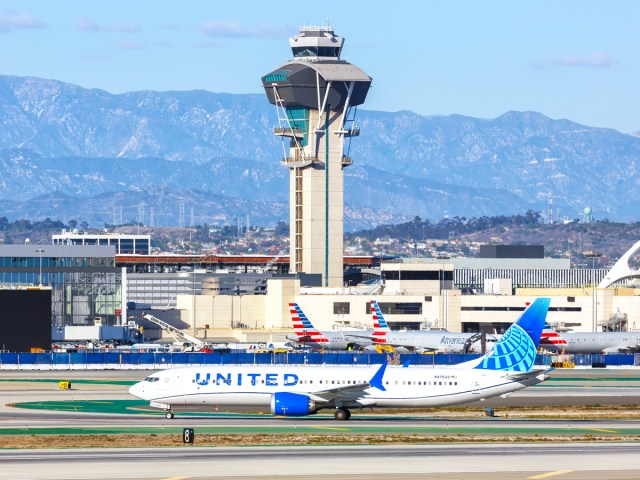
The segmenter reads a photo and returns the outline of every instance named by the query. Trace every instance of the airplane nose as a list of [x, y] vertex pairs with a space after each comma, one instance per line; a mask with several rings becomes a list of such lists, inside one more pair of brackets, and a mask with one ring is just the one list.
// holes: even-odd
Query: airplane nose
[[138, 382], [130, 387], [129, 389], [129, 393], [134, 396], [138, 398], [144, 399], [143, 394], [144, 396], [144, 387], [143, 382]]

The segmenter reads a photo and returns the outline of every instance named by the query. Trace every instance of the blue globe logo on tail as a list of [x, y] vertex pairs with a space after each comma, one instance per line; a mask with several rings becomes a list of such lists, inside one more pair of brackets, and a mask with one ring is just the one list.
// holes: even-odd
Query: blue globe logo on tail
[[491, 352], [484, 356], [475, 368], [480, 369], [499, 370], [523, 372], [531, 371], [535, 361], [537, 348], [539, 344], [542, 331], [545, 321], [550, 302], [550, 298], [539, 298], [534, 301], [523, 313], [520, 317], [507, 331]]

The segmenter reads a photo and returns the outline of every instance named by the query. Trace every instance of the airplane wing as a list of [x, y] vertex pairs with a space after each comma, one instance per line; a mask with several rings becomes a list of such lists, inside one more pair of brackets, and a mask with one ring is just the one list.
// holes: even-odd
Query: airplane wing
[[386, 390], [382, 383], [382, 379], [388, 363], [385, 361], [376, 372], [372, 378], [367, 382], [356, 384], [341, 385], [324, 390], [311, 393], [309, 397], [317, 402], [324, 403], [331, 403], [337, 400], [357, 400], [368, 395], [366, 390], [372, 387], [382, 390]]
[[636, 344], [620, 344], [622, 345], [613, 346], [602, 350], [602, 353], [606, 354], [619, 353], [636, 353], [640, 352], [640, 345]]
[[394, 348], [404, 348], [412, 351], [421, 352], [431, 352], [436, 353], [442, 351], [438, 348], [432, 347], [420, 345], [421, 346], [412, 345], [404, 343], [394, 342], [386, 342], [382, 345], [392, 346]]
[[413, 351], [426, 352], [438, 352], [440, 349], [431, 347], [410, 345], [405, 343], [394, 342], [390, 342], [386, 339], [384, 343], [375, 343], [376, 337], [372, 335], [356, 334], [350, 332], [348, 336], [365, 339], [372, 341], [372, 345], [389, 346], [396, 348], [405, 348]]
[[541, 374], [547, 374], [554, 369], [536, 369], [528, 372], [506, 371], [504, 377], [514, 381], [525, 380], [535, 377]]
[[347, 399], [352, 400], [367, 395], [366, 389], [370, 388], [370, 383], [360, 383], [362, 384], [351, 385], [347, 385], [312, 393], [308, 396], [315, 401], [321, 403], [330, 403], [338, 399], [346, 400]]

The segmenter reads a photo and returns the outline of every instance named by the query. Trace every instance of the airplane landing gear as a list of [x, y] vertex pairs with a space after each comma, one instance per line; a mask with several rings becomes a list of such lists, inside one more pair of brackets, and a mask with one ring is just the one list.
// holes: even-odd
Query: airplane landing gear
[[336, 409], [334, 414], [334, 418], [341, 421], [348, 420], [351, 416], [351, 411], [346, 408], [341, 407]]
[[173, 419], [174, 417], [174, 413], [170, 410], [166, 412], [166, 418], [169, 419]]

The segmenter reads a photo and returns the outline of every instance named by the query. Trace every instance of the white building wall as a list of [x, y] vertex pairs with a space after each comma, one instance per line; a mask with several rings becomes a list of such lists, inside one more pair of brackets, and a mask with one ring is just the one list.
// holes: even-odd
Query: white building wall
[[[181, 312], [180, 318], [190, 323], [192, 318], [191, 309], [196, 305], [196, 311], [194, 316], [196, 329], [204, 329], [207, 324], [211, 330], [237, 329], [254, 334], [260, 331], [281, 332], [292, 329], [288, 303], [297, 302], [315, 327], [322, 330], [329, 330], [344, 327], [372, 328], [372, 322], [369, 306], [370, 300], [374, 299], [381, 303], [421, 303], [422, 314], [386, 314], [385, 319], [392, 324], [397, 322], [421, 324], [453, 331], [461, 331], [464, 323], [513, 323], [520, 315], [523, 308], [540, 296], [551, 296], [551, 309], [547, 318], [549, 322], [579, 331], [592, 331], [592, 325], [600, 323], [614, 313], [624, 313], [628, 315], [630, 329], [640, 329], [640, 296], [632, 289], [619, 290], [609, 289], [597, 291], [596, 299], [592, 295], [593, 289], [520, 289], [513, 295], [463, 295], [458, 290], [443, 290], [441, 295], [406, 295], [384, 294], [379, 295], [347, 294], [358, 289], [327, 289], [330, 294], [309, 294], [300, 292], [299, 281], [288, 279], [269, 279], [268, 295], [241, 295], [197, 296], [179, 295], [178, 306]], [[334, 302], [349, 303], [349, 314], [334, 313]]]

